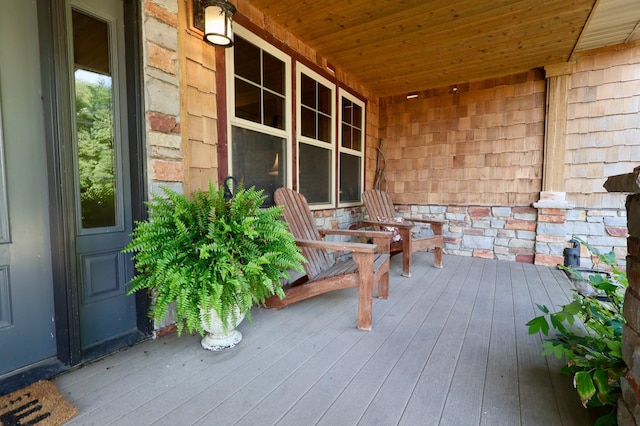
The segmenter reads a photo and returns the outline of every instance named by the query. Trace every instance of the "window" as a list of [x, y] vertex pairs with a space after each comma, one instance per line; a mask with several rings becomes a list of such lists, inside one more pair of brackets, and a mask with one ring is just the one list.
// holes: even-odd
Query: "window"
[[339, 181], [339, 205], [352, 205], [360, 203], [364, 177], [363, 157], [364, 147], [364, 131], [363, 127], [364, 119], [364, 103], [346, 92], [341, 90], [340, 97], [340, 116]]
[[327, 80], [320, 76], [303, 65], [298, 65], [297, 81], [298, 107], [297, 123], [298, 135], [298, 191], [306, 197], [310, 206], [319, 207], [332, 207], [335, 203], [334, 191], [335, 135], [335, 86]]
[[[273, 205], [273, 194], [278, 187], [292, 186], [292, 174], [295, 169], [297, 180], [297, 190], [306, 197], [310, 207], [318, 209], [360, 204], [364, 175], [363, 153], [364, 149], [364, 102], [345, 91], [338, 91], [336, 84], [302, 64], [296, 62], [295, 85], [296, 99], [293, 103], [292, 61], [290, 57], [241, 27], [235, 26], [234, 48], [227, 50], [228, 75], [227, 90], [229, 116], [229, 173], [244, 183], [246, 187], [254, 186], [265, 191], [268, 198], [264, 205]], [[295, 136], [292, 120], [295, 105]]]
[[246, 187], [254, 186], [265, 191], [267, 198], [264, 205], [273, 205], [273, 192], [279, 187], [286, 186], [289, 181], [288, 176], [290, 172], [289, 161], [290, 152], [291, 114], [288, 100], [291, 96], [290, 69], [290, 58], [248, 33], [241, 31], [236, 31], [230, 64], [232, 79], [228, 89], [231, 115], [230, 120], [230, 173], [239, 180], [243, 181]]

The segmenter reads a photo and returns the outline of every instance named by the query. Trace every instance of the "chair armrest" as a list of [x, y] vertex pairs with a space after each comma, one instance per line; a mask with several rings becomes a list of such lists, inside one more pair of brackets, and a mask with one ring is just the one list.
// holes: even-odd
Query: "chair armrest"
[[323, 237], [327, 235], [338, 235], [371, 238], [373, 242], [378, 248], [377, 253], [389, 253], [390, 249], [390, 244], [391, 232], [385, 231], [358, 230], [334, 229], [320, 229], [319, 232]]
[[443, 233], [444, 225], [448, 222], [434, 219], [420, 219], [408, 218], [407, 221], [413, 222], [421, 224], [429, 224], [435, 235], [442, 235]]
[[423, 219], [405, 218], [406, 222], [404, 223], [363, 220], [362, 224], [369, 226], [394, 227], [400, 231], [403, 239], [409, 235], [408, 233], [417, 223], [428, 224], [430, 225], [435, 235], [442, 235], [443, 233], [444, 225], [448, 222], [432, 219]]
[[400, 229], [412, 229], [415, 225], [408, 223], [388, 222], [376, 221], [364, 220], [361, 222], [365, 225], [375, 226], [394, 227]]
[[439, 225], [444, 225], [448, 222], [435, 219], [429, 219], [413, 218], [409, 217], [411, 218], [405, 218], [406, 221], [416, 222], [421, 223], [425, 223]]
[[386, 231], [379, 231], [343, 229], [318, 229], [319, 232], [322, 236], [329, 235], [359, 236], [369, 238], [385, 237], [388, 238], [391, 236], [391, 233]]
[[298, 240], [294, 240], [298, 246], [301, 247], [315, 248], [328, 250], [347, 251], [361, 253], [376, 253], [378, 248], [376, 244], [357, 243], [347, 242], [308, 240]]

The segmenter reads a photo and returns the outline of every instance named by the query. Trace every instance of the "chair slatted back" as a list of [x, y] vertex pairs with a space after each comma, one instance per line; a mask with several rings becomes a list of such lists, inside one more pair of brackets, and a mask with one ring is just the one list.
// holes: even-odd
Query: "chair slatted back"
[[[311, 240], [323, 240], [319, 233], [305, 197], [303, 195], [288, 188], [278, 188], [275, 192], [274, 197], [276, 204], [280, 206], [284, 206], [284, 217], [289, 226], [290, 231], [296, 239]], [[334, 263], [325, 250], [320, 249], [303, 247], [301, 252], [308, 262], [304, 265], [309, 279], [313, 279], [321, 272], [326, 269]]]
[[369, 216], [369, 220], [376, 221], [383, 217], [391, 219], [396, 217], [396, 212], [392, 201], [388, 193], [377, 190], [368, 190], [361, 194]]

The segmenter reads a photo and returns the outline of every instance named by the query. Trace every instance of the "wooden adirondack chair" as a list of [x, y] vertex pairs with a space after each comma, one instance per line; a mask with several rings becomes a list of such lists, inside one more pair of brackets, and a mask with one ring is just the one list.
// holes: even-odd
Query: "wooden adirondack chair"
[[[399, 222], [395, 222], [396, 214], [394, 205], [389, 195], [385, 192], [377, 190], [367, 190], [362, 196], [370, 219], [363, 221], [364, 225], [372, 226], [376, 229], [389, 230], [395, 227], [399, 232], [401, 239], [390, 243], [390, 251], [391, 255], [403, 252], [403, 269], [402, 276], [411, 277], [411, 263], [412, 253], [433, 249], [435, 253], [434, 266], [438, 268], [443, 268], [443, 227], [446, 222], [435, 220], [408, 218], [403, 219]], [[429, 224], [435, 235], [426, 237], [414, 237], [411, 230], [418, 224]]]
[[[265, 306], [273, 308], [280, 308], [305, 299], [334, 290], [358, 286], [358, 329], [370, 330], [372, 322], [372, 301], [374, 285], [378, 282], [378, 298], [387, 299], [389, 289], [389, 243], [390, 233], [373, 231], [326, 229], [317, 228], [304, 196], [290, 189], [280, 188], [275, 191], [275, 200], [278, 205], [284, 206], [284, 217], [303, 254], [308, 261], [305, 265], [308, 281], [300, 285], [285, 288], [285, 298], [281, 300], [276, 296], [267, 299]], [[373, 239], [375, 244], [324, 241], [323, 237], [330, 234], [360, 236]], [[351, 251], [352, 259], [336, 262], [328, 255], [327, 250], [338, 251]]]

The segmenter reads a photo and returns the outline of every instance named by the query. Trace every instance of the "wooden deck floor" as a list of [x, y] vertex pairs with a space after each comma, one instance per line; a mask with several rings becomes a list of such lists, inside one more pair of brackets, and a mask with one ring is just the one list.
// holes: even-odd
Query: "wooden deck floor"
[[55, 379], [56, 385], [79, 410], [79, 415], [68, 424], [123, 425], [313, 425], [592, 425], [593, 415], [581, 407], [569, 378], [559, 374], [559, 363], [540, 354], [541, 336], [527, 334], [526, 322], [537, 314], [534, 304], [558, 305], [566, 302], [571, 286], [561, 271], [532, 265], [446, 255], [444, 269], [433, 269], [433, 254], [416, 253], [412, 278], [400, 277], [401, 257], [392, 259], [390, 299], [374, 301], [373, 332], [356, 330], [356, 290], [350, 289], [334, 292], [279, 310], [255, 309], [252, 324], [245, 321], [238, 327], [245, 337], [239, 346], [221, 354], [202, 350], [197, 336], [170, 336], [142, 343]]

